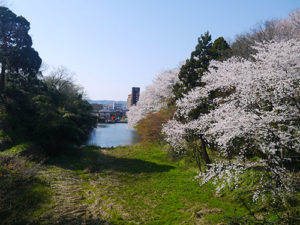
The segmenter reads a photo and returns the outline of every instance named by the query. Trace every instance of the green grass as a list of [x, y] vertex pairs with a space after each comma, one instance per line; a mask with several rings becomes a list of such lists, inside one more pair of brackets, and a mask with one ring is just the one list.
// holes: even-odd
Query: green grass
[[[239, 203], [228, 197], [216, 197], [214, 193], [214, 187], [210, 185], [200, 186], [198, 181], [194, 179], [198, 172], [196, 168], [187, 163], [185, 159], [175, 162], [168, 160], [168, 153], [161, 150], [162, 146], [156, 145], [152, 145], [146, 146], [138, 145], [134, 147], [121, 147], [110, 150], [100, 150], [99, 148], [90, 146], [86, 147], [74, 154], [50, 160], [49, 165], [63, 168], [83, 180], [81, 184], [83, 192], [89, 191], [95, 193], [94, 197], [83, 200], [90, 205], [99, 198], [106, 202], [110, 207], [102, 207], [109, 216], [107, 218], [115, 224], [192, 224], [198, 222], [205, 224], [216, 224], [227, 220], [228, 217], [241, 216], [247, 214], [247, 210]], [[218, 213], [208, 213], [200, 218], [195, 214], [201, 210], [208, 210], [210, 209], [218, 209]], [[103, 181], [96, 185], [91, 184], [99, 179]]]
[[[246, 174], [245, 180], [241, 184], [241, 189], [235, 190], [225, 189], [218, 198], [215, 194], [215, 187], [211, 184], [200, 186], [199, 181], [195, 180], [198, 170], [190, 158], [185, 158], [175, 161], [171, 161], [170, 156], [163, 146], [157, 145], [119, 147], [114, 149], [103, 149], [93, 146], [88, 146], [68, 152], [56, 158], [52, 158], [39, 168], [39, 173], [26, 189], [14, 202], [18, 205], [32, 205], [27, 209], [20, 207], [17, 215], [29, 224], [96, 224], [104, 221], [113, 224], [209, 224], [229, 223], [233, 218], [240, 218], [250, 213], [241, 202], [236, 199], [242, 194], [243, 188], [255, 186], [256, 174]], [[17, 155], [23, 150], [24, 146], [18, 146], [0, 154]], [[250, 198], [244, 195], [248, 200], [251, 207], [255, 208]]]
[[27, 148], [31, 145], [27, 144], [21, 144], [14, 146], [10, 148], [5, 151], [0, 151], [0, 155], [12, 156], [16, 156], [19, 155], [27, 149], [29, 149]]
[[18, 156], [22, 151], [24, 146], [16, 146], [16, 147], [1, 153], [0, 156], [0, 224], [31, 224], [38, 221], [38, 216], [42, 214], [45, 210], [47, 205], [51, 198], [51, 191], [48, 184], [38, 178], [37, 173], [38, 169], [34, 163], [26, 160]]

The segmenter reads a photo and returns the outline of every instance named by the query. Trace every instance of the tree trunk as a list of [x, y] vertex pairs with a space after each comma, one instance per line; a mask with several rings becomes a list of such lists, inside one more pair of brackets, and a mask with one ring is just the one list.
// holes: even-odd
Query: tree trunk
[[5, 77], [6, 63], [4, 62], [3, 61], [1, 67], [0, 82], [0, 94], [2, 94], [4, 90], [5, 86]]
[[201, 154], [199, 150], [195, 148], [193, 151], [193, 155], [196, 160], [197, 165], [200, 171], [201, 172], [202, 172], [201, 165]]
[[208, 163], [209, 164], [211, 164], [211, 161], [206, 150], [206, 145], [205, 141], [201, 136], [200, 141], [201, 148], [202, 152], [201, 150], [202, 154], [202, 157], [206, 163], [207, 166], [209, 167]]

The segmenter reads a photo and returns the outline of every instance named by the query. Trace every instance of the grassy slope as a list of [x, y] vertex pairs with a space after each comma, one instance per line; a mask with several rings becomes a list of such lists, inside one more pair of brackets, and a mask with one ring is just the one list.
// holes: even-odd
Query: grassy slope
[[[70, 221], [79, 210], [78, 217], [91, 223], [98, 218], [116, 224], [196, 224], [200, 223], [207, 224], [214, 224], [225, 221], [227, 217], [239, 216], [248, 212], [242, 206], [225, 197], [215, 198], [213, 188], [208, 186], [200, 187], [198, 182], [194, 178], [198, 171], [183, 161], [173, 162], [167, 159], [167, 152], [161, 150], [160, 146], [136, 146], [134, 147], [121, 147], [110, 150], [101, 150], [95, 147], [87, 147], [75, 154], [51, 160], [46, 167], [43, 173], [51, 183], [59, 182], [62, 188], [53, 188], [54, 192], [60, 193], [63, 201], [55, 200], [61, 202], [57, 206], [62, 214], [70, 215]], [[68, 188], [75, 187], [71, 190], [75, 203], [68, 204], [68, 197], [63, 194], [64, 184], [68, 178], [73, 181]], [[56, 216], [55, 211], [51, 211], [47, 211], [50, 217]]]
[[131, 147], [121, 147], [114, 149], [100, 149], [96, 147], [86, 147], [72, 153], [49, 160], [46, 164], [40, 167], [37, 178], [43, 181], [37, 185], [33, 184], [33, 188], [20, 196], [19, 199], [26, 199], [33, 196], [37, 192], [42, 192], [38, 194], [43, 197], [42, 193], [47, 193], [48, 197], [33, 207], [29, 204], [28, 210], [20, 209], [22, 215], [28, 215], [23, 221], [34, 224], [162, 224], [216, 224], [222, 222], [226, 222], [228, 217], [235, 217], [248, 213], [245, 208], [228, 197], [215, 197], [212, 186], [200, 187], [198, 182], [194, 178], [198, 171], [189, 163], [183, 160], [175, 162], [168, 160], [168, 155], [166, 151], [161, 150], [161, 146], [142, 146], [138, 145]]

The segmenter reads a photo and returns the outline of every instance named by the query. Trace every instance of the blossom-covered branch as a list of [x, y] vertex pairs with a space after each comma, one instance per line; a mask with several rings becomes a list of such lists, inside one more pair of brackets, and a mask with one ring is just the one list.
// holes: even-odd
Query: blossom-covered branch
[[142, 120], [146, 117], [148, 113], [158, 112], [162, 108], [167, 106], [167, 100], [173, 96], [172, 89], [175, 83], [179, 81], [178, 76], [179, 69], [171, 69], [173, 70], [168, 70], [158, 75], [154, 81], [152, 85], [147, 86], [145, 91], [141, 95], [139, 100], [136, 106], [132, 106], [127, 114], [128, 118], [128, 126], [132, 128], [136, 126], [138, 121]]
[[[163, 131], [166, 135], [166, 139], [175, 149], [179, 150], [186, 145], [185, 134], [189, 130], [202, 135], [208, 141], [215, 144], [221, 155], [245, 162], [244, 167], [248, 167], [247, 157], [256, 155], [260, 155], [262, 165], [266, 166], [284, 189], [287, 187], [288, 182], [283, 180], [289, 177], [285, 175], [287, 171], [284, 166], [293, 154], [299, 154], [300, 144], [300, 71], [300, 39], [290, 39], [292, 40], [258, 44], [254, 47], [257, 52], [253, 60], [249, 61], [234, 57], [224, 62], [212, 61], [208, 71], [202, 78], [206, 86], [195, 88], [182, 99], [177, 102], [177, 116], [187, 120], [171, 120], [164, 126]], [[199, 114], [197, 118], [191, 119], [189, 114], [203, 103], [207, 101], [210, 105], [208, 111]], [[208, 172], [220, 171], [212, 169], [218, 165], [214, 165]], [[219, 168], [228, 168], [222, 166]]]

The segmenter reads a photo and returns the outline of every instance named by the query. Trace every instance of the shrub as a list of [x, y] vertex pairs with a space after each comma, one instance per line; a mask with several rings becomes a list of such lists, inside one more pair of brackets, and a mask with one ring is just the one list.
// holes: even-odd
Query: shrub
[[163, 136], [161, 131], [162, 129], [163, 124], [165, 123], [173, 117], [175, 111], [175, 107], [174, 106], [167, 109], [162, 109], [158, 112], [154, 113], [148, 113], [146, 117], [138, 122], [137, 129], [137, 130], [141, 137], [141, 141], [145, 143], [158, 141], [159, 142], [163, 141]]

